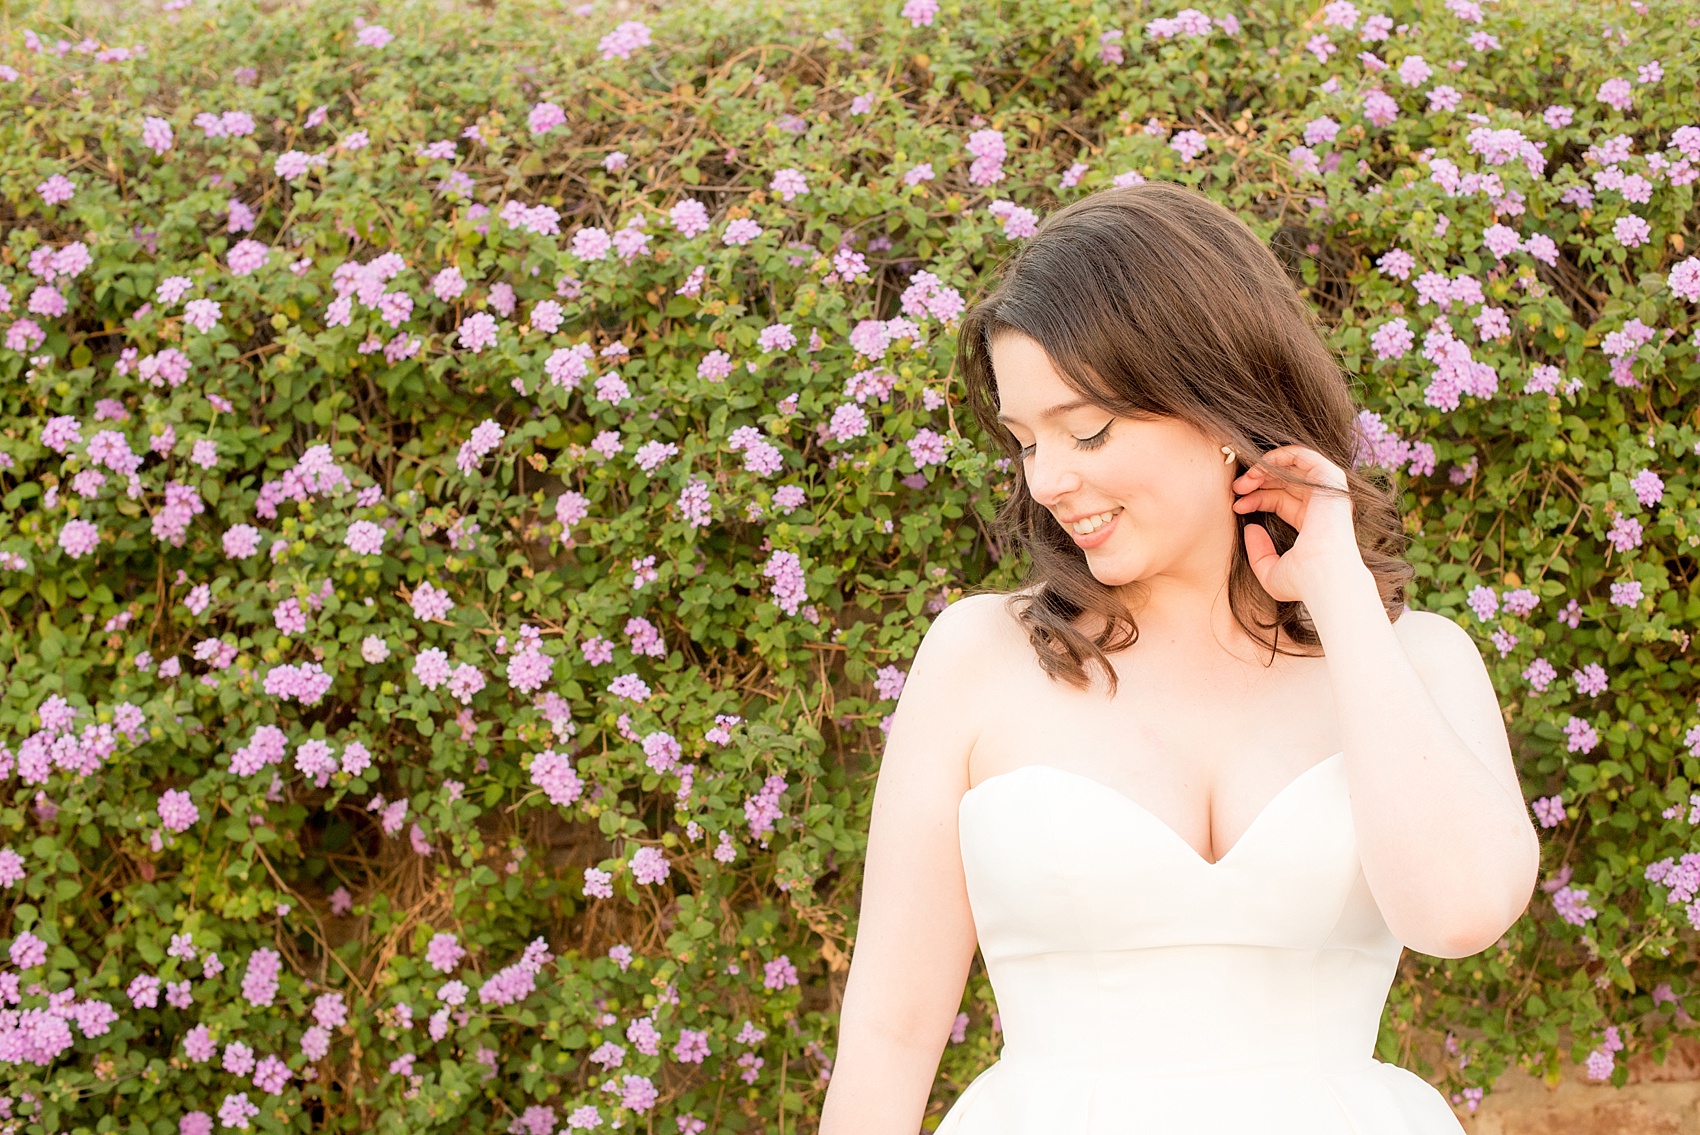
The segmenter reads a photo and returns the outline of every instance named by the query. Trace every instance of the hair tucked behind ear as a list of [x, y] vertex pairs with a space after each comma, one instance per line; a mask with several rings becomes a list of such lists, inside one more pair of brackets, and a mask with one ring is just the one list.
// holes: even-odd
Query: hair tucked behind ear
[[[1373, 479], [1354, 467], [1361, 439], [1345, 373], [1326, 344], [1322, 327], [1271, 250], [1238, 216], [1201, 193], [1168, 182], [1099, 191], [1048, 216], [1007, 266], [996, 289], [964, 314], [956, 357], [974, 417], [1011, 459], [1016, 485], [995, 519], [1000, 536], [1025, 549], [1030, 559], [1027, 594], [1009, 597], [1047, 674], [1084, 689], [1090, 686], [1089, 661], [1103, 668], [1114, 694], [1117, 680], [1105, 654], [1137, 642], [1139, 628], [1113, 590], [1095, 580], [1082, 553], [1052, 514], [1030, 496], [1016, 442], [995, 419], [1000, 407], [989, 347], [994, 337], [1014, 331], [1037, 341], [1069, 386], [1109, 412], [1130, 417], [1174, 417], [1232, 445], [1241, 473], [1284, 444], [1311, 447], [1346, 471], [1359, 547], [1392, 621], [1402, 612], [1413, 569], [1401, 558], [1408, 546], [1390, 479], [1377, 469]], [[1237, 539], [1228, 578], [1230, 610], [1248, 634], [1272, 653], [1314, 654], [1320, 642], [1300, 603], [1274, 601], [1261, 586], [1243, 550], [1244, 525], [1261, 523], [1281, 554], [1291, 548], [1298, 531], [1271, 512], [1236, 514]], [[1087, 611], [1102, 617], [1104, 627], [1090, 639], [1074, 624]], [[1277, 467], [1263, 465], [1274, 480], [1294, 482]], [[1281, 633], [1306, 650], [1282, 650]]]

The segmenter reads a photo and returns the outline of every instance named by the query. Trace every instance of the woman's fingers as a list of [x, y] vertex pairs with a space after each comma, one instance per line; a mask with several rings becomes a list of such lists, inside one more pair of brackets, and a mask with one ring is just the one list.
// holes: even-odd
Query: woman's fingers
[[[1280, 467], [1284, 473], [1302, 481], [1317, 481], [1343, 489], [1349, 484], [1346, 474], [1330, 460], [1314, 450], [1300, 446], [1286, 446], [1268, 451], [1262, 460], [1270, 467]], [[1275, 479], [1267, 476], [1264, 471], [1255, 466], [1231, 483], [1237, 492]]]
[[1288, 523], [1298, 526], [1303, 512], [1303, 504], [1286, 491], [1273, 489], [1258, 489], [1239, 497], [1233, 504], [1235, 511], [1242, 513], [1258, 511], [1274, 513]]

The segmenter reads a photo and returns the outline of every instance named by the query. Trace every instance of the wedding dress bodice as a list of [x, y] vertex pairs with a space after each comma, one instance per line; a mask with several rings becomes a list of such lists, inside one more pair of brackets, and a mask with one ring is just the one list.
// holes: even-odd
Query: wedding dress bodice
[[961, 853], [979, 942], [997, 1001], [1003, 1038], [1001, 1058], [961, 1093], [936, 1135], [1164, 1135], [1336, 1135], [1460, 1135], [1463, 1129], [1438, 1091], [1415, 1074], [1372, 1057], [1380, 1016], [1401, 953], [1365, 882], [1358, 856], [1341, 752], [1290, 781], [1221, 859], [1212, 864], [1151, 812], [1102, 782], [1055, 767], [1032, 764], [988, 779], [965, 793], [959, 808]]

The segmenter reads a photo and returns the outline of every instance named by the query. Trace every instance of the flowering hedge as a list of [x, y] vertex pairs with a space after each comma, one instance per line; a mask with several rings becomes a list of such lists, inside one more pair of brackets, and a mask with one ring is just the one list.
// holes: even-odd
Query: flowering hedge
[[[786, 15], [681, 6], [648, 23], [553, 5], [387, 6], [368, 23], [334, 4], [276, 13], [172, 0], [141, 22], [72, 28], [23, 16], [0, 48], [0, 667], [0, 874], [9, 965], [0, 973], [0, 1124], [6, 1132], [271, 1130], [735, 1132], [806, 1127], [821, 1098], [853, 927], [869, 790], [887, 719], [928, 618], [968, 588], [1011, 588], [1021, 571], [988, 524], [1011, 471], [961, 413], [951, 364], [957, 315], [1046, 210], [1103, 186], [1159, 177], [1198, 187], [1240, 211], [1280, 252], [1324, 318], [1363, 403], [1361, 462], [1397, 479], [1416, 543], [1417, 605], [1457, 618], [1481, 638], [1547, 842], [1544, 892], [1499, 946], [1467, 960], [1407, 957], [1378, 1045], [1470, 1107], [1510, 1063], [1550, 1075], [1566, 1057], [1622, 1083], [1625, 1057], [1695, 1033], [1700, 745], [1689, 635], [1696, 616], [1700, 260], [1689, 253], [1700, 146], [1696, 19], [1685, 4], [1574, 5], [1254, 3], [1204, 10], [1022, 0], [983, 4], [843, 0]], [[997, 1048], [991, 990], [976, 970], [942, 1067], [933, 1118]]]

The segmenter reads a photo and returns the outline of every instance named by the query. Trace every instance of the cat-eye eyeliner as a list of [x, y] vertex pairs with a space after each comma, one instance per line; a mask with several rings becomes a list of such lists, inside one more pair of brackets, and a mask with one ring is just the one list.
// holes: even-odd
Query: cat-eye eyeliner
[[[1076, 438], [1077, 448], [1084, 450], [1092, 450], [1098, 448], [1104, 444], [1113, 421], [1106, 423], [1105, 427], [1092, 437], [1084, 439]], [[1025, 462], [1036, 445], [1023, 447], [1019, 451], [1019, 458]]]

